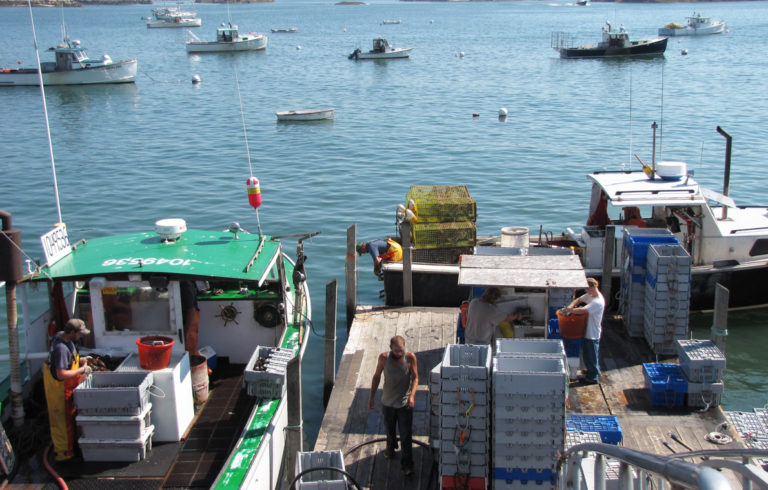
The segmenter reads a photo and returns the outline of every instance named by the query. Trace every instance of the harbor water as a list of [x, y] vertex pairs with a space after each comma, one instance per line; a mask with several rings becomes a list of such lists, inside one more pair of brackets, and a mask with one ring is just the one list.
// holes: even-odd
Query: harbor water
[[[137, 83], [115, 86], [48, 87], [46, 96], [63, 218], [72, 240], [121, 232], [148, 230], [160, 218], [184, 218], [190, 228], [224, 228], [234, 220], [248, 230], [277, 235], [323, 232], [305, 243], [316, 333], [323, 332], [325, 283], [339, 280], [339, 356], [345, 339], [344, 278], [346, 228], [356, 222], [360, 240], [395, 234], [395, 210], [412, 184], [466, 185], [478, 206], [478, 235], [500, 234], [502, 227], [525, 226], [534, 240], [541, 230], [557, 233], [586, 221], [590, 187], [585, 174], [598, 169], [640, 169], [633, 153], [650, 162], [653, 121], [659, 123], [657, 159], [686, 161], [701, 183], [721, 192], [726, 141], [714, 130], [719, 124], [734, 137], [730, 194], [741, 206], [768, 203], [765, 191], [768, 139], [765, 48], [768, 41], [768, 5], [764, 2], [710, 2], [703, 4], [593, 3], [586, 8], [567, 2], [414, 2], [372, 1], [368, 5], [340, 6], [329, 0], [278, 0], [274, 3], [238, 5], [194, 4], [203, 24], [193, 32], [202, 39], [213, 39], [217, 25], [230, 19], [244, 32], [269, 32], [269, 45], [264, 52], [188, 56], [185, 29], [147, 29], [142, 17], [150, 15], [151, 6], [93, 6], [69, 9], [33, 8], [41, 61], [51, 61], [47, 48], [59, 42], [62, 14], [71, 39], [79, 39], [92, 58], [107, 53], [114, 59], [138, 58]], [[34, 260], [43, 256], [38, 237], [53, 227], [57, 217], [40, 91], [35, 87], [0, 87], [2, 151], [0, 158], [0, 208], [12, 213], [14, 227], [22, 229], [24, 251]], [[694, 8], [705, 16], [728, 21], [728, 33], [709, 37], [670, 39], [666, 56], [654, 59], [562, 60], [549, 44], [552, 31], [570, 31], [578, 42], [597, 42], [606, 21], [626, 27], [632, 38], [650, 38], [666, 23], [684, 21]], [[746, 411], [765, 404], [768, 370], [764, 360], [766, 311], [734, 312], [729, 318], [724, 408]], [[34, 66], [35, 51], [28, 9], [0, 8], [0, 66]], [[304, 363], [304, 411], [308, 447], [312, 447], [322, 416], [322, 340], [313, 335]], [[348, 60], [355, 48], [367, 50], [378, 35], [385, 36], [394, 47], [415, 47], [410, 59], [381, 62]], [[358, 303], [379, 305], [382, 286], [372, 272], [370, 257], [360, 259]], [[334, 121], [302, 124], [276, 122], [275, 111], [335, 107]], [[263, 202], [258, 216], [248, 204], [245, 181], [252, 174], [260, 179]], [[693, 315], [694, 337], [708, 338], [712, 315]], [[270, 28], [298, 27], [299, 33], [271, 34]], [[384, 19], [402, 19], [400, 24], [381, 24]], [[502, 106], [509, 111], [505, 119], [498, 118]]]

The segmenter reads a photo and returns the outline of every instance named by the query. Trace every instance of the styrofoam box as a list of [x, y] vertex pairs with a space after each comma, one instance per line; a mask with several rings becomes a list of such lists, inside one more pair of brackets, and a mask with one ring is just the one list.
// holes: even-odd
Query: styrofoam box
[[134, 440], [120, 439], [97, 439], [79, 438], [78, 443], [82, 452], [83, 460], [89, 462], [93, 461], [112, 462], [136, 462], [145, 459], [147, 454], [152, 448], [152, 435], [154, 431], [154, 426], [150, 425], [145, 430], [141, 437]]
[[493, 360], [493, 380], [492, 384], [494, 393], [527, 394], [538, 394], [559, 393], [564, 390], [568, 380], [564, 359], [556, 358], [530, 358], [498, 357]]
[[76, 418], [76, 423], [79, 429], [81, 437], [88, 439], [124, 439], [135, 440], [141, 438], [147, 428], [151, 425], [150, 420], [151, 402], [144, 409], [141, 414], [133, 416], [92, 416], [79, 414]]
[[[342, 473], [326, 469], [309, 472], [302, 476], [297, 483], [296, 489], [337, 490], [347, 490], [347, 484], [346, 478]], [[340, 450], [332, 451], [298, 452], [297, 454], [295, 470], [297, 475], [303, 471], [312, 468], [330, 467], [345, 470], [343, 455]]]
[[482, 345], [450, 344], [446, 346], [441, 366], [441, 378], [464, 379], [488, 379], [490, 376], [490, 370], [492, 353], [490, 345]]
[[681, 368], [690, 382], [707, 382], [712, 383], [721, 381], [726, 365], [726, 359], [718, 347], [710, 340], [685, 340], [677, 340], [675, 346]]
[[140, 415], [149, 404], [149, 389], [153, 382], [153, 374], [149, 372], [94, 372], [85, 378], [73, 391], [74, 406], [84, 415]]

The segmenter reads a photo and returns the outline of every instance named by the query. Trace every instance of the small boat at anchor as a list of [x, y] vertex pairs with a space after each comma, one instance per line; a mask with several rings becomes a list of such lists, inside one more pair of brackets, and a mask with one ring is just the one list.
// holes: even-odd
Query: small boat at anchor
[[621, 56], [637, 56], [641, 55], [648, 56], [663, 55], [667, 46], [667, 38], [663, 37], [647, 40], [630, 40], [629, 35], [622, 25], [618, 30], [613, 29], [610, 22], [606, 22], [607, 26], [602, 29], [602, 39], [597, 45], [589, 44], [573, 46], [571, 41], [572, 37], [564, 32], [552, 32], [551, 46], [560, 53], [560, 58], [595, 58]]
[[707, 17], [703, 17], [700, 12], [694, 12], [693, 15], [687, 18], [688, 24], [684, 26], [679, 24], [673, 23], [667, 24], [664, 28], [659, 28], [658, 33], [659, 36], [693, 36], [702, 35], [719, 34], [723, 32], [725, 28], [725, 20], [713, 21]]
[[158, 19], [147, 22], [147, 28], [169, 28], [192, 27], [200, 27], [202, 22], [199, 18], [184, 17], [178, 16], [174, 16], [169, 19]]
[[[137, 70], [137, 59], [114, 61], [106, 53], [100, 58], [89, 58], [85, 50], [81, 45], [79, 40], [71, 40], [65, 35], [63, 42], [51, 49], [55, 55], [55, 61], [39, 63], [44, 85], [78, 85], [114, 83], [131, 83], [135, 81]], [[40, 80], [37, 68], [20, 68], [0, 68], [0, 86], [39, 86]]]
[[295, 110], [276, 112], [277, 121], [313, 121], [333, 119], [334, 112], [334, 108], [322, 108], [324, 109]]
[[272, 28], [271, 31], [273, 33], [298, 33], [299, 29], [295, 27], [291, 27], [289, 28]]
[[402, 22], [402, 20], [398, 19], [393, 19], [391, 20], [384, 20], [380, 23], [383, 25], [390, 25], [401, 24]]
[[268, 38], [265, 34], [255, 33], [251, 33], [244, 35], [239, 34], [238, 26], [228, 23], [227, 25], [217, 28], [216, 41], [202, 41], [196, 37], [192, 32], [188, 33], [194, 38], [186, 43], [186, 49], [188, 53], [211, 52], [224, 52], [247, 51], [263, 50], [267, 47]]
[[378, 37], [373, 40], [373, 47], [370, 51], [364, 52], [359, 48], [352, 52], [348, 57], [350, 59], [360, 60], [375, 59], [385, 59], [408, 58], [414, 48], [396, 48], [390, 45], [386, 39], [382, 37]]

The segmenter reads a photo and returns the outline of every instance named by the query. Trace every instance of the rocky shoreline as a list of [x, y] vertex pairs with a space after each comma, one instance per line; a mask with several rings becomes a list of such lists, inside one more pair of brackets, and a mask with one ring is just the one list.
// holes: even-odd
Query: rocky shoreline
[[[80, 7], [90, 5], [129, 5], [144, 4], [149, 5], [153, 4], [153, 0], [57, 0], [32, 0], [31, 3], [33, 7]], [[29, 3], [25, 0], [0, 0], [0, 7], [26, 7]], [[243, 4], [254, 3], [274, 3], [274, 0], [230, 0], [229, 3], [239, 3]], [[227, 0], [198, 0], [193, 3], [227, 3]]]

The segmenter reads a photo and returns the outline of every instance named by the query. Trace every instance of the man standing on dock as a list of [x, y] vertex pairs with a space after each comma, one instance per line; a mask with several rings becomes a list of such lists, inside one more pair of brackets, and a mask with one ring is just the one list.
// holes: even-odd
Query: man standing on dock
[[398, 335], [390, 339], [390, 352], [382, 352], [379, 356], [376, 370], [373, 376], [369, 399], [369, 409], [374, 410], [374, 399], [383, 373], [385, 378], [381, 400], [387, 433], [387, 444], [384, 456], [387, 460], [393, 458], [397, 447], [396, 429], [399, 429], [402, 450], [401, 467], [406, 476], [414, 474], [412, 451], [412, 428], [413, 410], [418, 383], [418, 375], [417, 360], [414, 354], [405, 350], [405, 339]]
[[[586, 280], [589, 286], [585, 294], [573, 300], [566, 309], [567, 314], [588, 315], [587, 325], [582, 345], [583, 358], [586, 370], [584, 377], [580, 380], [584, 384], [598, 384], [600, 372], [599, 365], [599, 341], [601, 333], [601, 324], [605, 306], [605, 300], [598, 288], [599, 284], [597, 280], [591, 277]], [[586, 305], [579, 307], [574, 306], [582, 302]]]

